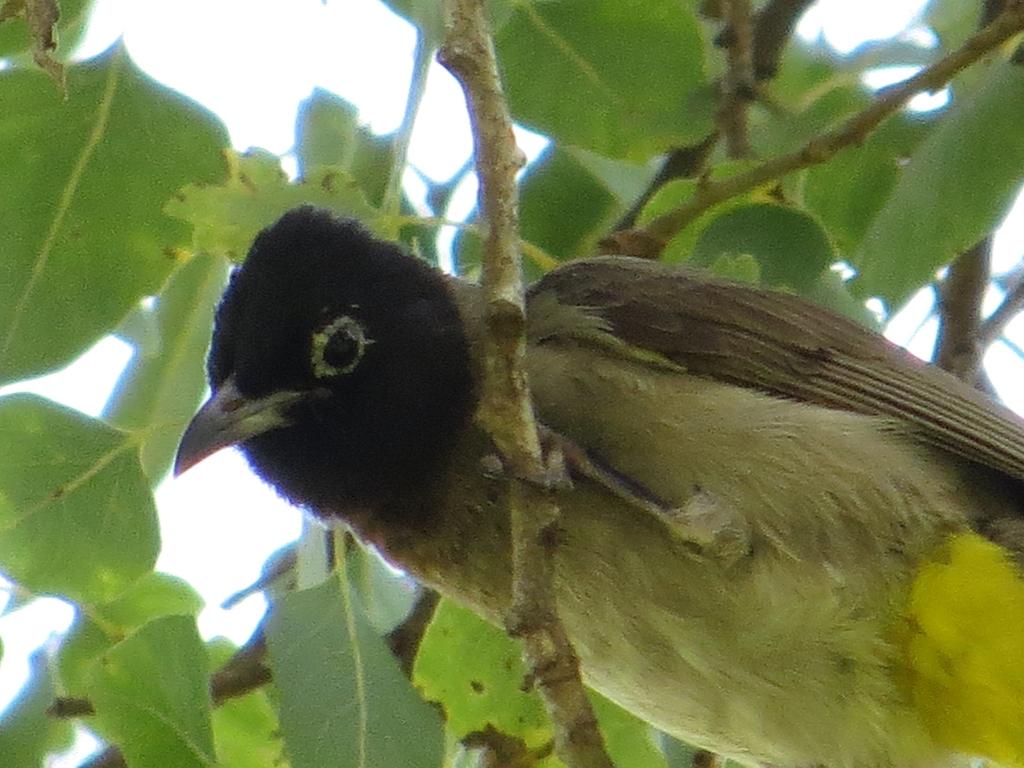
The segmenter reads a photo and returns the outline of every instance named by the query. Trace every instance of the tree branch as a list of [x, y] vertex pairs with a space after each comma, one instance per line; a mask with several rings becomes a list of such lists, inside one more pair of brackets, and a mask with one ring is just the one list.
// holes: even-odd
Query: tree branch
[[[232, 698], [243, 696], [269, 683], [272, 678], [271, 670], [264, 662], [266, 654], [266, 643], [261, 625], [246, 644], [237, 650], [227, 662], [211, 676], [210, 686], [212, 703], [217, 706]], [[57, 697], [47, 710], [47, 715], [61, 719], [94, 715], [95, 707], [89, 699], [78, 697]]]
[[521, 637], [527, 666], [541, 693], [553, 722], [557, 753], [569, 768], [612, 768], [580, 677], [578, 660], [556, 610], [553, 567], [554, 527], [560, 511], [545, 487], [551, 476], [542, 452], [522, 363], [525, 352], [525, 301], [518, 251], [518, 219], [515, 175], [525, 161], [515, 142], [508, 106], [504, 98], [482, 0], [446, 0], [446, 35], [438, 57], [464, 89], [473, 134], [477, 173], [480, 181], [479, 208], [488, 228], [481, 282], [485, 298], [484, 377], [480, 414], [512, 474], [509, 495], [513, 550], [512, 605], [506, 620], [510, 633]]
[[[673, 149], [665, 157], [659, 169], [645, 190], [633, 203], [630, 208], [615, 225], [609, 238], [615, 238], [615, 232], [633, 227], [639, 214], [658, 190], [668, 182], [678, 178], [693, 178], [700, 175], [705, 167], [707, 160], [718, 141], [718, 132], [711, 134], [698, 144]], [[608, 252], [620, 252], [613, 249]]]
[[759, 83], [773, 78], [777, 72], [782, 53], [795, 28], [797, 21], [814, 0], [770, 0], [756, 13], [754, 21], [752, 60], [753, 78]]
[[725, 138], [727, 153], [730, 158], [739, 158], [750, 154], [747, 117], [748, 107], [754, 95], [752, 56], [753, 36], [750, 0], [724, 0], [726, 26], [715, 42], [726, 49], [727, 67], [721, 82], [721, 104], [717, 114], [719, 130]]
[[1024, 270], [1022, 270], [1006, 285], [1006, 293], [1002, 302], [999, 306], [982, 324], [978, 334], [978, 343], [984, 349], [999, 339], [1008, 323], [1014, 319], [1024, 308]]
[[[638, 249], [631, 245], [630, 240], [636, 233], [628, 231], [636, 224], [637, 217], [657, 191], [675, 178], [695, 178], [703, 173], [707, 162], [719, 139], [719, 134], [716, 130], [698, 144], [674, 148], [668, 153], [648, 186], [600, 243], [598, 248], [605, 253], [635, 253]], [[771, 0], [756, 13], [753, 23], [751, 49], [751, 72], [755, 85], [761, 85], [776, 74], [779, 60], [799, 18], [813, 0]], [[713, 18], [721, 18], [720, 8]], [[641, 250], [644, 241], [641, 237]]]
[[703, 749], [699, 749], [694, 752], [691, 764], [691, 768], [722, 768], [726, 762], [724, 758], [712, 752]]
[[[982, 306], [991, 273], [993, 239], [991, 233], [963, 253], [950, 266], [946, 278], [938, 292], [938, 308], [939, 328], [933, 357], [937, 365], [973, 385], [992, 391], [990, 383], [982, 368], [983, 354], [995, 339], [986, 337], [982, 320]], [[984, 0], [978, 25], [982, 30], [1007, 10], [1008, 0]], [[1006, 301], [996, 313], [1008, 306]]]
[[956, 74], [980, 59], [1024, 29], [1024, 0], [1012, 0], [992, 23], [967, 40], [960, 48], [898, 85], [882, 91], [873, 103], [834, 130], [825, 132], [807, 142], [804, 147], [790, 154], [774, 158], [746, 172], [718, 182], [703, 185], [689, 201], [650, 222], [645, 228], [634, 230], [629, 233], [634, 255], [652, 258], [658, 255], [670, 239], [707, 210], [724, 201], [772, 182], [794, 171], [824, 162], [846, 147], [861, 143], [878, 124], [901, 108], [911, 97], [922, 91], [933, 91], [943, 86]]
[[938, 292], [938, 307], [939, 329], [935, 345], [934, 360], [937, 365], [973, 385], [976, 381], [985, 348], [980, 344], [981, 306], [988, 284], [991, 262], [991, 237], [986, 237], [964, 252], [950, 265], [947, 275]]
[[439, 592], [422, 586], [421, 590], [408, 616], [386, 635], [385, 639], [391, 652], [396, 658], [404, 674], [411, 679], [414, 662], [424, 635], [440, 600]]

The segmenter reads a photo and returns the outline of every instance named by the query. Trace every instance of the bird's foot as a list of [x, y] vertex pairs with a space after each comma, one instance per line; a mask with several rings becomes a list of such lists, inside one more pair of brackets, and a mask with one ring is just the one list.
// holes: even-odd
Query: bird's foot
[[555, 433], [544, 427], [540, 427], [539, 432], [542, 454], [541, 466], [538, 470], [526, 473], [513, 471], [499, 453], [484, 454], [480, 462], [481, 469], [486, 476], [494, 478], [513, 477], [546, 492], [566, 491], [571, 490], [573, 486], [570, 474], [570, 467], [560, 441], [551, 439]]
[[692, 494], [683, 506], [668, 511], [669, 522], [672, 529], [683, 534], [687, 541], [697, 545], [702, 551], [710, 553], [730, 564], [751, 552], [751, 530], [748, 522], [733, 506], [699, 486], [695, 486]]
[[659, 496], [634, 478], [611, 467], [587, 450], [570, 439], [546, 427], [541, 427], [541, 435], [548, 455], [560, 455], [571, 476], [583, 478], [596, 483], [630, 505], [663, 521], [673, 533], [703, 554], [710, 555], [731, 563], [749, 553], [751, 545], [750, 527], [735, 508], [701, 487], [695, 485], [692, 495], [681, 505], [677, 505]]

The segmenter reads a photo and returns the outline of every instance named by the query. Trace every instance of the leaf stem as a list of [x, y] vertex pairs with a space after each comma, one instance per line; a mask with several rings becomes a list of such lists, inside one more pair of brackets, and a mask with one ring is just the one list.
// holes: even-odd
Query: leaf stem
[[407, 102], [401, 125], [396, 133], [393, 150], [393, 158], [382, 201], [382, 210], [386, 217], [394, 217], [400, 214], [402, 181], [407, 161], [408, 150], [418, 113], [426, 88], [430, 64], [435, 51], [427, 44], [424, 33], [418, 31], [414, 57], [414, 62]]

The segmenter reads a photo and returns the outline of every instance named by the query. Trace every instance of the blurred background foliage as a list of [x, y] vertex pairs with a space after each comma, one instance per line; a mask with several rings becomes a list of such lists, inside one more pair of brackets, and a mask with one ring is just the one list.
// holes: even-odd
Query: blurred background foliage
[[[231, 265], [242, 259], [253, 236], [287, 209], [305, 201], [360, 218], [381, 235], [400, 239], [422, 257], [472, 278], [480, 263], [477, 219], [452, 214], [453, 192], [473, 174], [469, 166], [413, 199], [401, 182], [409, 171], [406, 152], [429, 62], [442, 36], [437, 3], [395, 0], [387, 4], [419, 30], [407, 115], [397, 133], [377, 136], [361, 123], [356, 107], [324, 89], [314, 90], [295, 115], [295, 145], [287, 161], [265, 150], [236, 152], [217, 116], [147, 76], [122, 42], [88, 61], [70, 58], [92, 11], [88, 0], [63, 0], [56, 23], [51, 1], [5, 0], [0, 12], [0, 384], [15, 384], [63, 367], [110, 334], [132, 345], [133, 355], [100, 417], [90, 417], [31, 393], [0, 396], [0, 570], [9, 582], [8, 614], [45, 595], [61, 597], [76, 609], [71, 629], [35, 654], [28, 685], [0, 719], [0, 756], [7, 767], [38, 766], [73, 743], [73, 724], [106, 743], [82, 765], [179, 766], [552, 766], [549, 725], [535, 696], [524, 689], [518, 651], [503, 634], [452, 603], [434, 601], [345, 536], [315, 533], [274, 555], [260, 584], [272, 607], [245, 646], [201, 637], [194, 619], [204, 604], [192, 584], [153, 569], [161, 546], [153, 492], [168, 471], [178, 437], [204, 393], [203, 363], [213, 310]], [[514, 119], [547, 141], [521, 178], [524, 269], [531, 279], [565, 260], [592, 254], [616, 231], [643, 225], [767, 161], [799, 150], [880, 99], [872, 75], [938, 63], [1001, 11], [999, 2], [931, 0], [908, 31], [839, 55], [824, 42], [792, 34], [811, 2], [761, 0], [746, 8], [752, 38], [739, 43], [727, 0], [494, 0], [489, 9]], [[1010, 331], [1024, 292], [1020, 241], [993, 266], [992, 242], [1024, 179], [1024, 58], [1014, 38], [957, 75], [927, 109], [901, 109], [834, 156], [742, 190], [703, 210], [667, 242], [661, 258], [802, 294], [880, 328], [921, 289], [947, 332], [955, 321], [941, 300], [958, 258], [978, 261], [986, 320], [974, 324], [978, 356], [995, 343], [1020, 354]], [[694, 753], [600, 699], [600, 724], [619, 768], [690, 766]]]

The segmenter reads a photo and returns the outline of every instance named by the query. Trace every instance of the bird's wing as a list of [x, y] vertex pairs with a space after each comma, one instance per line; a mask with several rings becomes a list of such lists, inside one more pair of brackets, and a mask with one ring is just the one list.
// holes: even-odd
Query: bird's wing
[[[924, 363], [881, 336], [837, 314], [792, 295], [718, 279], [645, 260], [622, 257], [603, 257], [571, 262], [549, 273], [530, 289], [531, 303], [553, 294], [561, 306], [581, 308], [606, 322], [609, 331], [643, 359], [662, 360], [694, 374], [785, 397], [838, 409], [892, 418], [908, 425], [916, 438], [1024, 481], [1024, 420], [943, 370]], [[583, 330], [581, 336], [593, 341], [602, 335]]]

